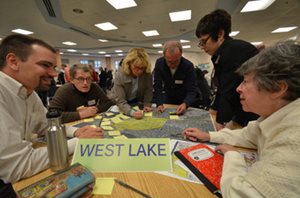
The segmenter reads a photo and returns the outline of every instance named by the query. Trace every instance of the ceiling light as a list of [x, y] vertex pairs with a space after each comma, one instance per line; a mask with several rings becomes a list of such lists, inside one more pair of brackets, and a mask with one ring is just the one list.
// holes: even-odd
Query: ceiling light
[[114, 7], [114, 8], [118, 10], [118, 9], [122, 9], [126, 8], [133, 7], [137, 6], [136, 2], [133, 0], [105, 0], [110, 4]]
[[98, 41], [103, 42], [108, 42], [108, 40], [102, 39], [98, 39]]
[[123, 56], [123, 54], [118, 54], [118, 56]]
[[90, 54], [86, 53], [82, 53], [83, 56], [88, 56]]
[[241, 31], [234, 31], [230, 32], [229, 36], [233, 37], [234, 36], [238, 35], [240, 32]]
[[160, 54], [162, 54], [164, 52], [161, 50], [157, 52]]
[[77, 50], [73, 49], [67, 49], [68, 52], [77, 52]]
[[97, 53], [102, 54], [106, 54], [106, 52], [104, 51], [100, 51]]
[[142, 33], [147, 37], [155, 36], [159, 35], [158, 31], [156, 30], [152, 30], [148, 31], [143, 31]]
[[59, 52], [59, 54], [63, 55], [64, 53], [63, 52]]
[[185, 11], [173, 12], [169, 13], [170, 18], [172, 22], [180, 21], [189, 20], [191, 19], [191, 10], [187, 10]]
[[[298, 37], [298, 34], [294, 36], [288, 38], [288, 40], [295, 40], [296, 41]], [[0, 40], [1, 40], [1, 39], [0, 38]]]
[[162, 44], [152, 44], [153, 47], [162, 47]]
[[111, 57], [111, 55], [107, 54], [106, 53], [105, 57]]
[[180, 40], [181, 43], [185, 43], [190, 42], [189, 40]]
[[251, 42], [251, 44], [255, 46], [259, 45], [263, 43], [264, 42], [260, 41], [258, 42]]
[[124, 52], [122, 50], [115, 50], [116, 53]]
[[257, 0], [253, 1], [248, 1], [246, 5], [245, 5], [241, 11], [242, 12], [249, 12], [263, 10], [269, 7], [275, 0]]
[[12, 31], [12, 32], [21, 34], [26, 35], [34, 34], [33, 33], [33, 32], [21, 29], [15, 29], [13, 30]]
[[189, 48], [191, 48], [191, 45], [186, 45], [181, 47], [184, 49]]
[[118, 29], [116, 26], [109, 22], [107, 22], [103, 23], [95, 24], [95, 26], [105, 31], [113, 30]]
[[297, 26], [292, 26], [294, 27], [285, 27], [277, 28], [277, 29], [272, 31], [271, 33], [277, 33], [288, 32], [292, 30], [297, 28]]
[[68, 41], [64, 42], [62, 42], [63, 44], [71, 46], [76, 45], [78, 45], [76, 43]]

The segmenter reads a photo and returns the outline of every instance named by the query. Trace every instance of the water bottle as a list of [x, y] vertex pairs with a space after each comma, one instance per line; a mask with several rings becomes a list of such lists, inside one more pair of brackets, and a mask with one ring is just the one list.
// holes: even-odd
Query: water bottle
[[68, 150], [66, 132], [65, 127], [61, 122], [61, 112], [56, 109], [49, 109], [46, 116], [47, 116], [48, 122], [48, 129], [46, 133], [46, 137], [48, 153], [49, 161], [51, 170], [54, 171], [58, 171], [63, 169], [67, 167], [68, 165]]

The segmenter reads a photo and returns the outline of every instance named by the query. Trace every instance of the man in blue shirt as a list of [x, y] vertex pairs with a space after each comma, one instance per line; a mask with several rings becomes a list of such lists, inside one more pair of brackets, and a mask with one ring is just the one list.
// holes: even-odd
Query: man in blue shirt
[[[177, 114], [181, 114], [185, 112], [188, 107], [192, 105], [196, 102], [197, 91], [196, 84], [196, 78], [193, 63], [188, 60], [182, 56], [182, 45], [177, 41], [169, 41], [165, 43], [163, 50], [164, 56], [160, 58], [156, 61], [154, 72], [154, 98], [157, 105], [157, 110], [162, 113], [165, 109], [163, 105], [165, 103], [170, 104], [174, 104], [179, 105], [176, 112]], [[163, 91], [165, 91], [165, 99], [164, 96]]]

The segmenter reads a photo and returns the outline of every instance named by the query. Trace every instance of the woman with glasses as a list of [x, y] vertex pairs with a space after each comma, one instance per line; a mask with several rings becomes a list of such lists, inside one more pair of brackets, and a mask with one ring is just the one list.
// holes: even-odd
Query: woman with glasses
[[62, 111], [62, 123], [70, 122], [94, 116], [98, 113], [106, 111], [113, 103], [106, 95], [102, 89], [100, 88], [98, 84], [92, 82], [93, 80], [91, 71], [88, 65], [77, 64], [72, 66], [70, 70], [71, 82], [65, 84], [58, 89], [55, 94], [53, 98], [50, 102], [49, 108], [54, 108], [58, 109]]
[[143, 116], [143, 112], [141, 110], [133, 109], [132, 107], [137, 105], [146, 112], [151, 111], [152, 93], [152, 84], [151, 65], [149, 57], [144, 48], [131, 48], [126, 57], [123, 59], [121, 68], [116, 74], [113, 85], [112, 90], [108, 94], [109, 98], [115, 101], [120, 110], [125, 114], [133, 117], [140, 120]]
[[258, 119], [256, 114], [243, 112], [239, 99], [239, 95], [236, 89], [242, 81], [242, 77], [235, 72], [241, 65], [244, 62], [258, 53], [256, 47], [245, 41], [233, 39], [229, 36], [231, 29], [231, 16], [224, 10], [215, 10], [201, 19], [198, 24], [195, 32], [199, 42], [198, 46], [208, 54], [212, 56], [211, 59], [214, 66], [214, 76], [212, 82], [214, 82], [217, 88], [216, 96], [211, 108], [213, 112], [216, 111], [216, 120], [217, 124], [216, 128], [219, 130], [224, 127], [243, 126], [247, 125], [249, 120]]

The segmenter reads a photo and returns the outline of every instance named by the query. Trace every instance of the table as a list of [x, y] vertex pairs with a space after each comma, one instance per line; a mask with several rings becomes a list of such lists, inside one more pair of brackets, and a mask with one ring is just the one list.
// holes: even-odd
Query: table
[[[126, 172], [122, 172], [118, 173], [94, 173], [95, 177], [115, 177], [142, 191], [148, 194], [152, 197], [163, 197], [176, 197], [180, 198], [185, 197], [196, 197], [209, 198], [216, 197], [203, 185], [189, 182], [158, 174], [150, 172], [134, 172], [130, 173]], [[138, 197], [142, 197], [139, 194], [116, 183], [115, 184], [112, 194], [109, 196], [98, 196], [94, 195], [93, 197], [110, 197], [114, 198], [121, 197], [131, 198]], [[17, 191], [27, 186], [54, 173], [49, 169], [48, 169], [40, 173], [29, 178], [21, 180], [13, 185], [14, 189]]]

